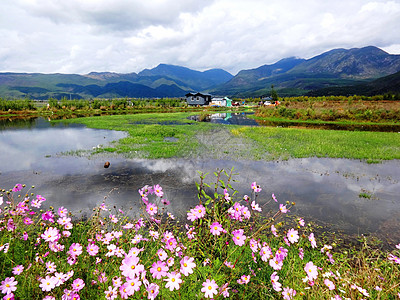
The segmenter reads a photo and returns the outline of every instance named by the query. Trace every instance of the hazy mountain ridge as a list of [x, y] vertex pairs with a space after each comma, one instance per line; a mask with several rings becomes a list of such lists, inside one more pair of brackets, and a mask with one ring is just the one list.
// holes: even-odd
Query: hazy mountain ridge
[[[92, 72], [84, 75], [72, 74], [10, 73], [11, 72], [0, 73], [0, 96], [15, 98], [27, 97], [37, 99], [42, 99], [66, 97], [70, 98], [135, 97], [181, 97], [189, 91], [202, 91], [217, 95], [249, 97], [269, 95], [272, 84], [281, 96], [303, 95], [309, 93], [343, 93], [340, 89], [345, 88], [347, 93], [351, 90], [371, 93], [375, 91], [395, 91], [398, 81], [387, 76], [400, 71], [400, 55], [392, 55], [372, 45], [364, 48], [340, 49], [334, 49], [308, 59], [304, 59], [293, 57], [283, 59], [273, 64], [260, 66], [254, 69], [242, 70], [235, 76], [221, 69], [211, 69], [203, 72], [176, 65], [160, 64], [152, 69], [145, 69], [138, 73]], [[383, 76], [380, 81], [372, 81]]]
[[226, 83], [209, 90], [209, 92], [219, 94], [226, 94], [240, 96], [257, 96], [269, 94], [272, 84], [283, 96], [300, 95], [315, 90], [331, 87], [354, 85], [370, 81], [400, 71], [400, 55], [392, 55], [376, 47], [370, 46], [364, 48], [342, 49], [334, 49], [321, 54], [306, 60], [292, 58], [289, 62], [293, 65], [288, 64], [286, 69], [279, 72], [268, 72], [271, 70], [276, 70], [282, 60], [272, 65], [267, 65], [254, 69], [240, 71], [236, 76]]

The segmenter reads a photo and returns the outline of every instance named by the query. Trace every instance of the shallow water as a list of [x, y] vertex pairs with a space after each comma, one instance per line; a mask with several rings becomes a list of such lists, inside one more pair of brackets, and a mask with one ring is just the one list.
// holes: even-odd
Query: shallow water
[[270, 121], [254, 119], [247, 117], [250, 115], [254, 115], [254, 113], [246, 113], [220, 113], [210, 114], [206, 116], [195, 115], [190, 117], [190, 119], [197, 121], [207, 122], [230, 125], [255, 126], [283, 127], [288, 128], [299, 128], [316, 129], [335, 130], [358, 131], [392, 132], [400, 132], [400, 124], [396, 125], [388, 125], [382, 124], [378, 125], [364, 124], [333, 124], [328, 122], [326, 123], [313, 123], [297, 122], [293, 121], [289, 122], [279, 121]]
[[[64, 150], [89, 149], [122, 137], [125, 133], [90, 129], [83, 127], [46, 127], [42, 124], [37, 128], [0, 131], [0, 142], [2, 150], [0, 154], [0, 188], [11, 188], [17, 183], [24, 183], [28, 186], [35, 185], [34, 192], [48, 198], [48, 204], [57, 207], [62, 205], [75, 212], [89, 213], [91, 209], [106, 199], [107, 205], [121, 207], [127, 210], [131, 208], [130, 215], [135, 216], [140, 212], [139, 208], [140, 198], [137, 190], [147, 184], [151, 185], [160, 184], [171, 204], [169, 209], [178, 216], [185, 217], [185, 211], [197, 203], [195, 181], [200, 181], [197, 171], [210, 172], [207, 182], [214, 182], [214, 170], [223, 168], [230, 170], [233, 166], [239, 174], [232, 185], [239, 191], [238, 197], [251, 193], [250, 185], [254, 180], [263, 188], [257, 200], [263, 204], [271, 199], [274, 192], [280, 203], [288, 201], [297, 203], [290, 213], [302, 216], [307, 220], [314, 220], [332, 230], [352, 234], [375, 234], [382, 239], [400, 240], [400, 160], [388, 161], [378, 164], [369, 164], [355, 160], [318, 158], [296, 159], [285, 161], [248, 161], [184, 159], [143, 160], [139, 159], [130, 160], [111, 156], [104, 156], [95, 158], [57, 155]], [[263, 211], [278, 209], [278, 204], [271, 202]], [[109, 168], [104, 168], [105, 160], [111, 163]], [[359, 197], [367, 194], [370, 198]]]

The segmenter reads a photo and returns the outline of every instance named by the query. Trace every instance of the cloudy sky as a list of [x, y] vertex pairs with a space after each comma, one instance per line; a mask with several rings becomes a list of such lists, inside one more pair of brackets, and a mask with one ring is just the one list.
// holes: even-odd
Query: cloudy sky
[[212, 68], [222, 68], [235, 75], [239, 70], [253, 68], [272, 63], [289, 56], [309, 58], [334, 48], [350, 48], [374, 45], [392, 54], [400, 54], [400, 0], [338, 0], [332, 1], [314, 0], [103, 0], [0, 0], [0, 72], [80, 73], [85, 74], [94, 71], [106, 71], [123, 73], [138, 72], [146, 68], [152, 68], [161, 63], [175, 64], [202, 71]]

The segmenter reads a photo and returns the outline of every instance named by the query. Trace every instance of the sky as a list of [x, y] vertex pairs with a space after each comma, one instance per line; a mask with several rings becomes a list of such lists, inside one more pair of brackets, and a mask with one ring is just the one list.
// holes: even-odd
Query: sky
[[201, 71], [216, 68], [224, 69], [234, 75], [239, 71], [277, 62], [283, 58], [294, 56], [307, 59], [335, 48], [358, 48], [371, 45], [376, 46], [391, 54], [400, 54], [400, 0], [338, 0], [332, 1], [316, 0], [104, 0], [0, 0], [0, 72], [8, 72], [86, 74], [93, 71], [100, 72], [137, 73], [146, 68], [151, 69], [162, 63], [178, 65]]

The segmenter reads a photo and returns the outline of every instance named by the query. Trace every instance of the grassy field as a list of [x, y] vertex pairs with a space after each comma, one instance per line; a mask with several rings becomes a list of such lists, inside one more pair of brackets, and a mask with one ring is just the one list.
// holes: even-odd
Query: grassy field
[[150, 158], [189, 157], [266, 160], [312, 157], [320, 157], [360, 159], [372, 162], [383, 160], [400, 159], [400, 134], [396, 132], [369, 132], [288, 128], [264, 127], [250, 127], [231, 125], [224, 125], [193, 121], [186, 118], [192, 113], [151, 113], [147, 114], [121, 115], [81, 118], [65, 120], [65, 122], [81, 123], [93, 128], [127, 131], [129, 136], [115, 143], [110, 147], [97, 149], [96, 152], [112, 152], [125, 155], [127, 157]]

